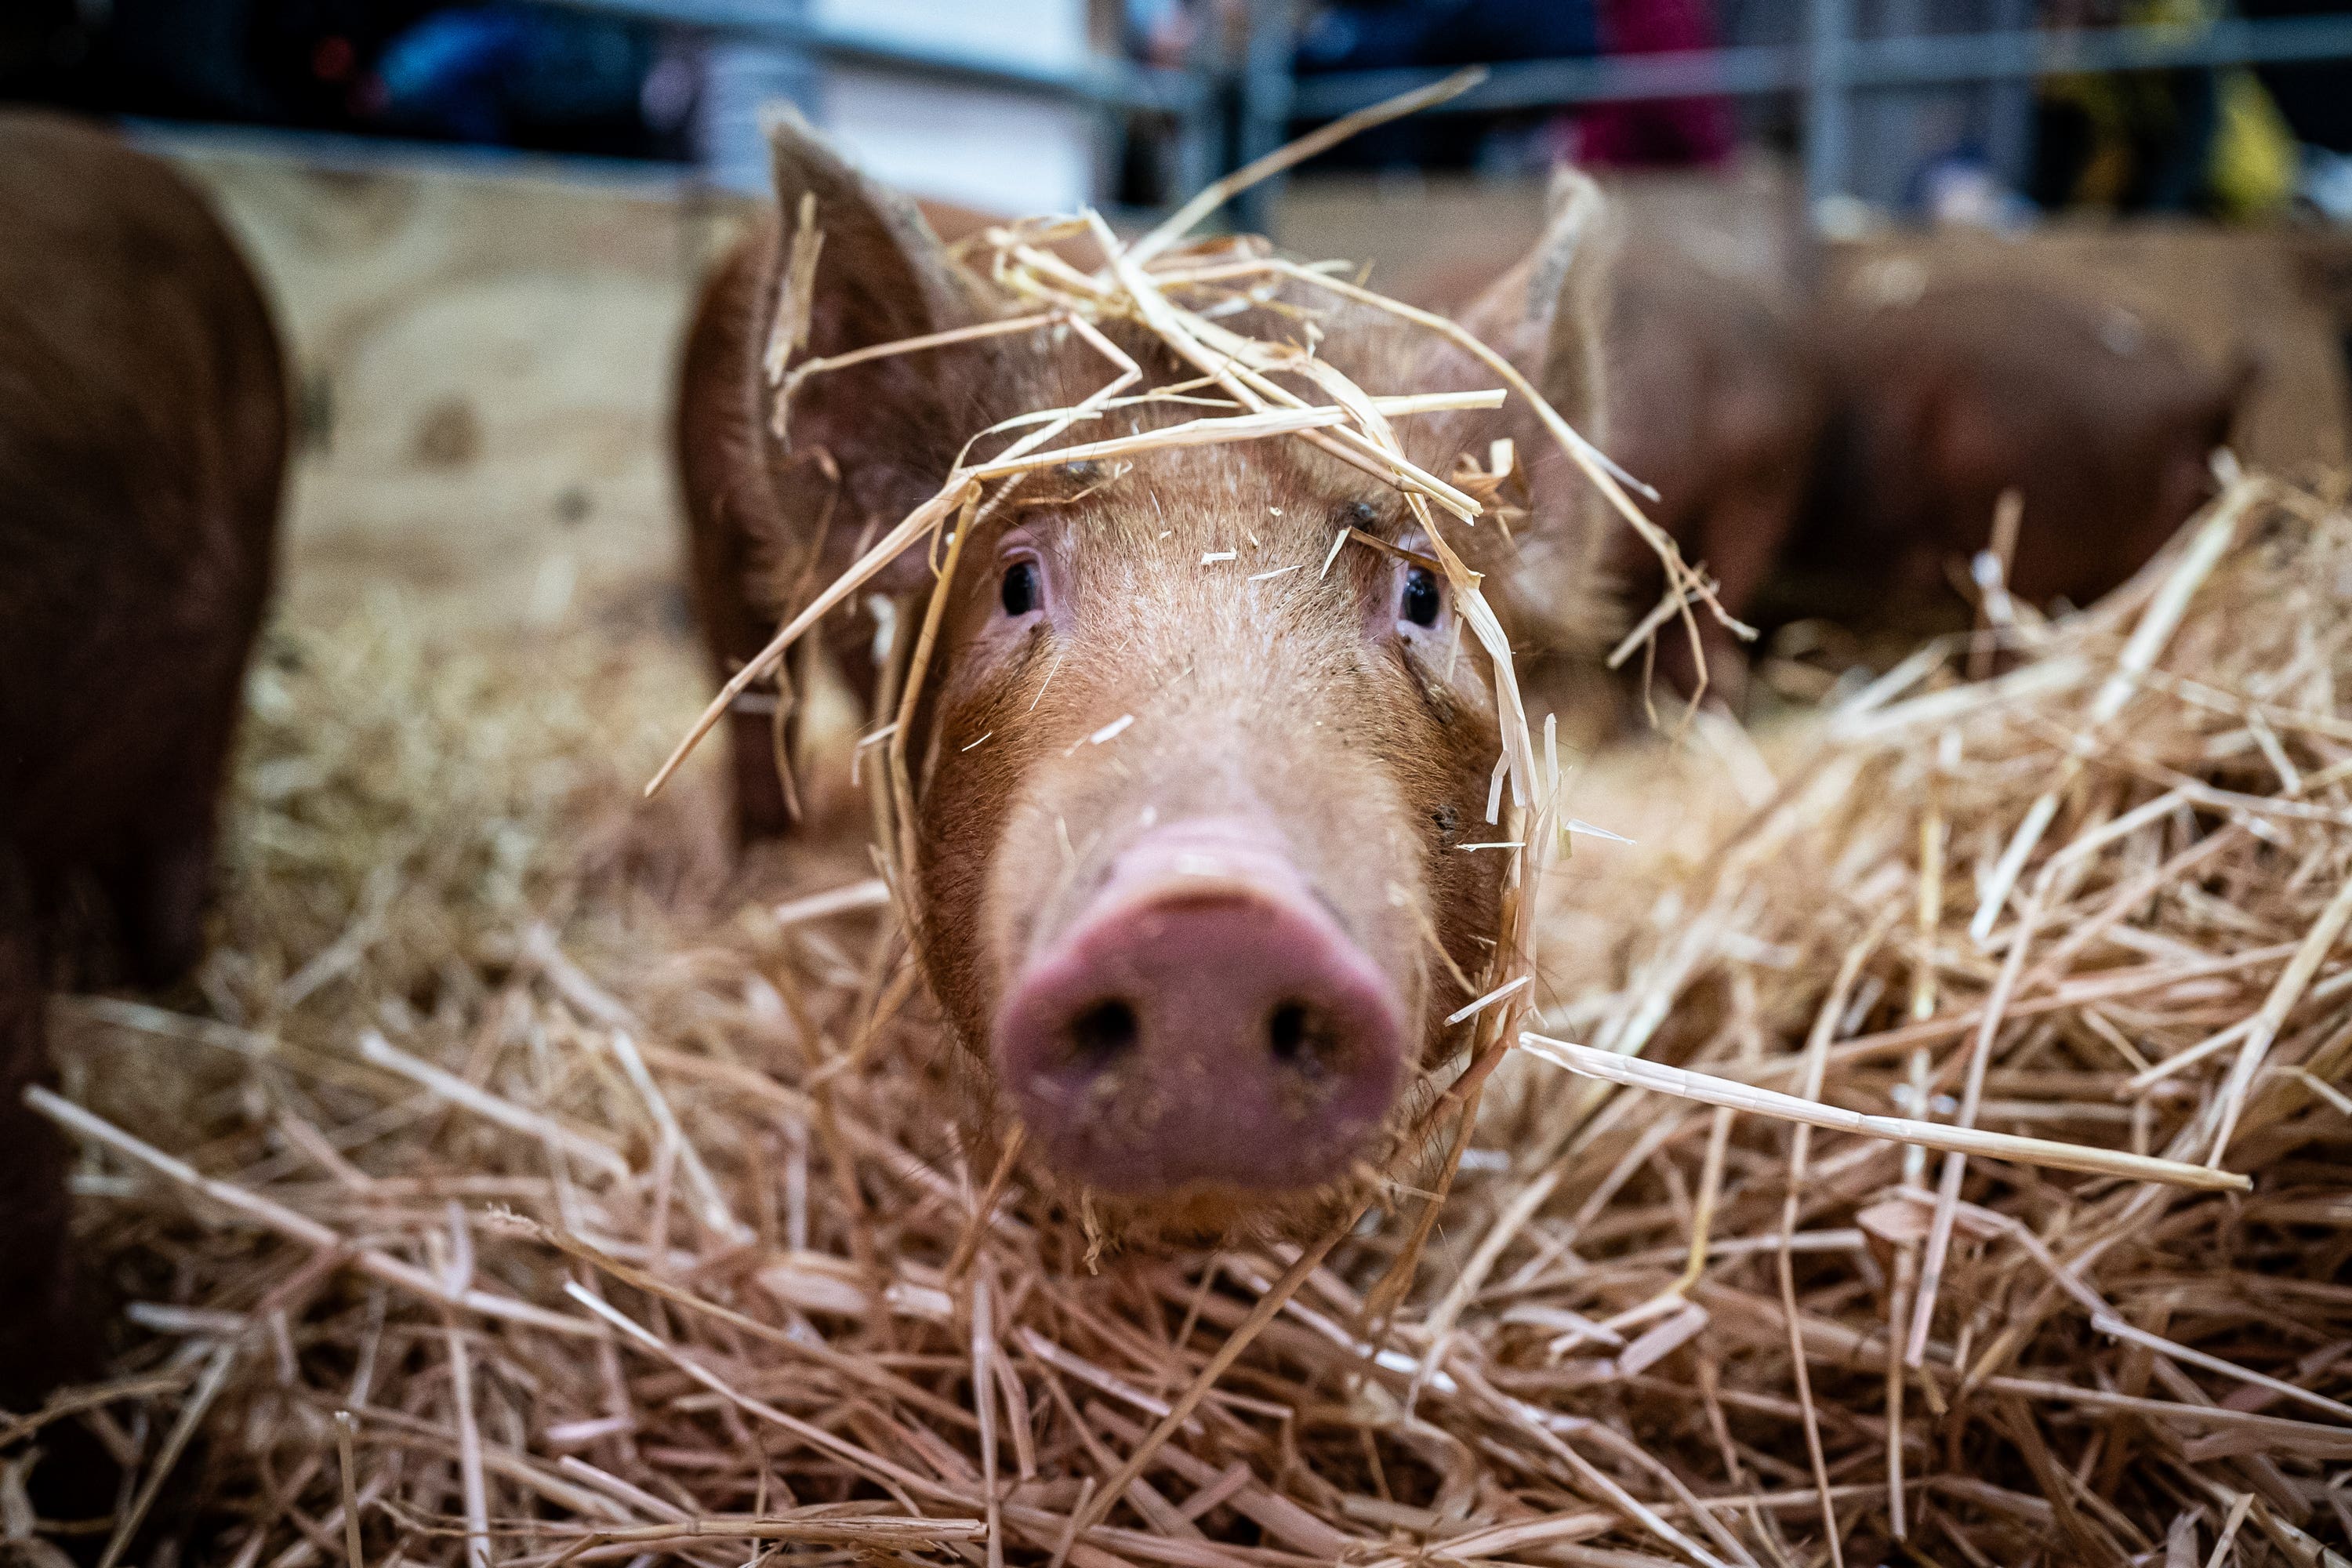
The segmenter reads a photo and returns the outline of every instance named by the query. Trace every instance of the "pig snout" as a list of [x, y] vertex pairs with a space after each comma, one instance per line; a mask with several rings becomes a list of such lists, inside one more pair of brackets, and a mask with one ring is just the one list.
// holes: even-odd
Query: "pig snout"
[[995, 1063], [1032, 1138], [1061, 1173], [1120, 1196], [1150, 1196], [1196, 1185], [1265, 1192], [1307, 1189], [1344, 1175], [1389, 1114], [1403, 1073], [1406, 1042], [1402, 1005], [1386, 975], [1342, 929], [1277, 837], [1239, 822], [1203, 820], [1149, 831], [1114, 858], [1105, 878], [1066, 924], [1042, 938], [1013, 982], [994, 1021]]

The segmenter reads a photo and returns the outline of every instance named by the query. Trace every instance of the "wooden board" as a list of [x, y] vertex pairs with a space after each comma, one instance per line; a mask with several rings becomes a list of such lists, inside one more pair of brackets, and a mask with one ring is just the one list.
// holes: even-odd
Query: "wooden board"
[[668, 436], [679, 338], [708, 254], [740, 209], [656, 183], [590, 183], [422, 166], [322, 170], [281, 153], [204, 142], [163, 148], [211, 194], [264, 276], [296, 365], [304, 436], [294, 477], [284, 588], [297, 601], [345, 598], [387, 584], [413, 592], [422, 610], [499, 621], [546, 622], [572, 614], [643, 613], [674, 594], [678, 553]]

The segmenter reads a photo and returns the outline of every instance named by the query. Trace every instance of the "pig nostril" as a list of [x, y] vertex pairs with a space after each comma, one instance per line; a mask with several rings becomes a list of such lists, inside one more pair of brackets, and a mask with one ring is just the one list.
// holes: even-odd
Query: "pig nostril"
[[1102, 1068], [1134, 1047], [1139, 1038], [1139, 1027], [1133, 1007], [1126, 1001], [1114, 998], [1095, 1004], [1074, 1017], [1066, 1029], [1074, 1063], [1091, 1068]]
[[1269, 1040], [1276, 1058], [1286, 1062], [1296, 1060], [1306, 1041], [1307, 1017], [1305, 1005], [1295, 1002], [1287, 1002], [1278, 1005], [1269, 1017]]
[[1266, 1037], [1273, 1058], [1282, 1067], [1315, 1077], [1333, 1066], [1339, 1046], [1329, 1019], [1318, 1009], [1295, 999], [1276, 1004], [1266, 1018]]

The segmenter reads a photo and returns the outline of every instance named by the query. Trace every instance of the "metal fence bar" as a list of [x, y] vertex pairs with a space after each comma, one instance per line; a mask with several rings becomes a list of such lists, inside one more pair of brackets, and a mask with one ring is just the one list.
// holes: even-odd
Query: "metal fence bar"
[[2200, 29], [2146, 27], [2060, 33], [2011, 33], [1876, 39], [1856, 45], [1857, 79], [1874, 86], [1902, 86], [1991, 80], [2068, 73], [2292, 62], [2352, 58], [2352, 13], [2254, 21], [2226, 19]]
[[[1552, 107], [1565, 104], [1716, 95], [1739, 96], [1791, 91], [1803, 85], [1802, 51], [1780, 46], [1735, 46], [1711, 50], [1673, 51], [1648, 55], [1514, 62], [1495, 65], [1486, 83], [1423, 113], [1487, 112]], [[1446, 72], [1415, 68], [1309, 75], [1299, 79], [1294, 95], [1294, 113], [1301, 119], [1328, 120], [1441, 79]]]
[[[2352, 13], [2304, 17], [2222, 21], [2200, 29], [2126, 28], [2062, 32], [2024, 31], [1853, 39], [1843, 47], [1843, 80], [1854, 89], [1969, 83], [2078, 72], [2220, 66], [2352, 58]], [[1736, 46], [1717, 49], [1499, 64], [1482, 86], [1425, 112], [1489, 112], [1585, 103], [1711, 95], [1740, 96], [1799, 91], [1809, 83], [1809, 47]], [[1441, 79], [1442, 70], [1400, 69], [1308, 76], [1298, 80], [1292, 110], [1301, 119], [1326, 120]]]
[[1851, 51], [1854, 16], [1853, 0], [1807, 0], [1808, 30], [1804, 139], [1805, 177], [1808, 200], [1814, 204], [1845, 190], [1850, 169], [1851, 99], [1848, 58]]
[[[1851, 175], [1853, 95], [1882, 89], [2027, 80], [2047, 75], [2352, 58], [2352, 12], [2298, 17], [2224, 20], [2202, 26], [2057, 30], [2009, 27], [1979, 33], [1855, 37], [1855, 0], [1807, 0], [1808, 38], [1801, 44], [1496, 64], [1486, 82], [1431, 112], [1489, 112], [1669, 98], [1795, 93], [1804, 96], [1806, 189], [1815, 202], [1843, 190]], [[1233, 67], [1165, 70], [1094, 54], [1066, 66], [1043, 65], [810, 21], [767, 0], [544, 0], [541, 2], [781, 45], [816, 58], [1045, 97], [1109, 111], [1164, 114], [1178, 121], [1189, 175], [1211, 160], [1227, 169], [1278, 143], [1292, 120], [1328, 120], [1437, 79], [1442, 72], [1414, 68], [1291, 77], [1290, 61], [1297, 0], [1251, 0], [1246, 57]], [[1245, 198], [1240, 218], [1262, 221], [1266, 192]]]
[[[1292, 65], [1297, 30], [1297, 0], [1249, 0], [1247, 36], [1237, 84], [1235, 145], [1227, 168], [1237, 168], [1280, 147], [1287, 138], [1294, 89]], [[1276, 182], [1262, 182], [1236, 197], [1233, 216], [1243, 229], [1268, 232]]]

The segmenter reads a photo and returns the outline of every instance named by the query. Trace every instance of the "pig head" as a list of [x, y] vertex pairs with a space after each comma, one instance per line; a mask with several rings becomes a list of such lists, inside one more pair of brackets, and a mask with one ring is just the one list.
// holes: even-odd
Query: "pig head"
[[[1397, 490], [1300, 440], [1280, 437], [1045, 469], [993, 496], [969, 523], [905, 742], [912, 789], [915, 938], [971, 1086], [969, 1130], [984, 1145], [1020, 1127], [1035, 1170], [1107, 1215], [1188, 1231], [1300, 1221], [1394, 1156], [1436, 1070], [1469, 1043], [1443, 1022], [1491, 976], [1503, 856], [1486, 805], [1498, 752], [1494, 675]], [[1034, 331], [877, 361], [806, 382], [777, 437], [759, 360], [803, 192], [823, 235], [807, 353], [817, 357], [973, 322], [1003, 309], [949, 260], [912, 207], [859, 180], [802, 126], [777, 134], [778, 226], [762, 231], [721, 271], [688, 359], [687, 400], [726, 414], [730, 438], [690, 427], [732, 489], [688, 483], [704, 601], [757, 632], [938, 488], [967, 440], [1003, 419], [1078, 403], [1113, 370], [1071, 333]], [[1441, 477], [1511, 437], [1528, 514], [1442, 524], [1519, 645], [1532, 650], [1609, 635], [1598, 518], [1581, 480], [1524, 408], [1398, 420], [1408, 456]], [[1514, 360], [1572, 424], [1594, 433], [1601, 401], [1593, 320], [1608, 254], [1599, 194], [1580, 180], [1533, 254], [1469, 311], [1465, 323]], [[1494, 374], [1425, 330], [1298, 284], [1236, 322], [1263, 337], [1318, 331], [1318, 353], [1376, 395], [1495, 386]], [[1214, 412], [1181, 401], [1132, 402], [1076, 426], [1055, 446], [1124, 435]], [[1144, 368], [1144, 387], [1217, 396], [1146, 332], [1107, 320], [1102, 328]], [[845, 667], [871, 683], [870, 633], [851, 624], [838, 645]], [[887, 585], [928, 592], [932, 578], [918, 551]], [[760, 563], [731, 580], [699, 563]]]

